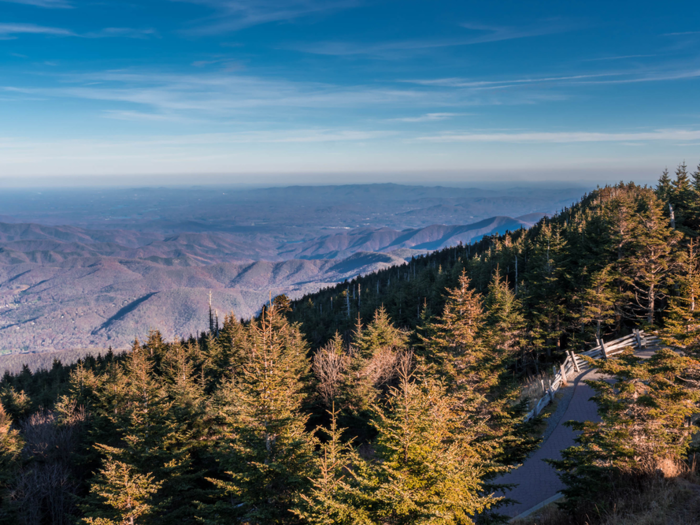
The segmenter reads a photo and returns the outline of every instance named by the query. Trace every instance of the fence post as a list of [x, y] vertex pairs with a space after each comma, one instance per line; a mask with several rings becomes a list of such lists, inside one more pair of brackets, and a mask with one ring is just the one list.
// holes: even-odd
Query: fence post
[[574, 351], [569, 350], [569, 354], [571, 358], [575, 369], [577, 373], [580, 373], [580, 369], [576, 360], [575, 355], [573, 352]]
[[599, 338], [598, 340], [601, 348], [604, 359], [608, 359], [607, 351], [605, 345], [605, 344], [602, 338]]
[[635, 337], [637, 344], [638, 349], [641, 350], [642, 348], [642, 344], [640, 331], [639, 329], [635, 329], [634, 334], [635, 332]]
[[563, 364], [561, 365], [560, 366], [560, 373], [562, 377], [562, 383], [564, 386], [568, 386], [568, 382], [565, 369], [565, 365]]

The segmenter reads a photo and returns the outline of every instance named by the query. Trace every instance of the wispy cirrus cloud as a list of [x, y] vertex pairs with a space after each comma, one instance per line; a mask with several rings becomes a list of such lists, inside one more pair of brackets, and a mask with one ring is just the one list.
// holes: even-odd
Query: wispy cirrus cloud
[[654, 67], [618, 69], [613, 71], [587, 73], [574, 75], [552, 76], [537, 76], [496, 80], [479, 80], [464, 78], [403, 79], [398, 82], [437, 88], [447, 88], [481, 90], [500, 90], [521, 85], [562, 85], [577, 86], [603, 84], [624, 84], [667, 81], [700, 78], [700, 63], [685, 63], [675, 66], [663, 64]]
[[226, 33], [240, 30], [248, 27], [275, 22], [287, 22], [310, 16], [357, 6], [359, 0], [257, 0], [253, 1], [243, 0], [173, 0], [173, 1], [193, 3], [207, 6], [214, 10], [214, 14], [197, 22], [195, 26], [186, 32], [201, 35]]
[[700, 139], [700, 130], [666, 129], [644, 132], [588, 132], [584, 131], [566, 132], [530, 132], [508, 133], [461, 133], [455, 132], [436, 135], [419, 137], [418, 140], [429, 142], [443, 142], [484, 143], [488, 142], [501, 143], [578, 143], [611, 142], [621, 143], [659, 141], [691, 141]]
[[391, 131], [361, 130], [338, 128], [294, 128], [290, 129], [264, 131], [250, 130], [233, 133], [206, 133], [170, 136], [154, 136], [138, 137], [131, 140], [120, 138], [96, 139], [75, 139], [29, 140], [12, 137], [0, 137], [0, 151], [42, 151], [53, 150], [55, 154], [67, 154], [71, 151], [89, 149], [94, 153], [111, 151], [116, 154], [126, 148], [136, 148], [147, 151], [151, 148], [172, 148], [176, 151], [183, 147], [196, 148], [217, 145], [252, 144], [291, 144], [341, 142], [354, 142], [385, 138], [397, 134]]
[[646, 58], [655, 57], [659, 54], [637, 54], [633, 55], [629, 55], [611, 56], [596, 58], [585, 59], [584, 62], [612, 61], [640, 58]]
[[312, 54], [336, 56], [344, 56], [363, 55], [378, 58], [388, 58], [403, 57], [407, 52], [449, 47], [465, 46], [485, 43], [521, 39], [564, 32], [575, 28], [572, 24], [559, 20], [551, 20], [526, 27], [493, 26], [475, 23], [464, 23], [460, 25], [471, 33], [462, 37], [400, 40], [367, 44], [328, 41], [309, 44], [297, 44], [286, 46], [291, 49]]
[[80, 35], [86, 38], [127, 38], [144, 39], [152, 37], [159, 37], [159, 33], [155, 29], [149, 28], [144, 29], [121, 27], [111, 27], [109, 28], [105, 28], [98, 31], [87, 33]]
[[0, 23], [0, 39], [15, 38], [19, 35], [34, 34], [39, 34], [57, 36], [77, 36], [77, 34], [69, 30], [60, 28], [43, 26], [32, 24], [4, 23]]
[[75, 7], [71, 3], [64, 0], [0, 0], [0, 2], [23, 4], [38, 7], [56, 9], [67, 9]]
[[336, 109], [396, 105], [435, 104], [436, 97], [418, 90], [357, 86], [344, 86], [311, 82], [298, 82], [276, 79], [268, 79], [249, 75], [218, 73], [180, 74], [170, 73], [156, 73], [127, 70], [119, 70], [82, 74], [57, 76], [58, 81], [54, 86], [40, 88], [16, 86], [0, 87], [0, 91], [25, 95], [35, 95], [82, 99], [134, 104], [151, 108], [156, 112], [195, 115], [219, 118], [267, 108], [310, 109], [332, 108]]
[[397, 122], [415, 123], [426, 122], [431, 122], [442, 121], [450, 119], [454, 117], [464, 115], [461, 113], [428, 113], [420, 116], [414, 117], [405, 117], [399, 118], [387, 119], [388, 121]]
[[429, 86], [455, 88], [496, 88], [505, 87], [510, 85], [548, 83], [570, 81], [580, 81], [603, 77], [619, 76], [619, 73], [598, 73], [594, 74], [588, 74], [564, 76], [553, 76], [522, 78], [498, 80], [474, 80], [458, 78], [421, 79], [401, 80], [400, 82]]
[[[437, 122], [463, 115], [466, 107], [494, 105], [533, 104], [562, 98], [559, 94], [537, 90], [481, 92], [473, 89], [436, 91], [422, 86], [387, 84], [351, 85], [269, 78], [227, 71], [211, 72], [201, 70], [191, 73], [153, 72], [133, 69], [76, 74], [55, 75], [53, 84], [39, 87], [25, 86], [0, 86], [0, 90], [24, 96], [35, 96], [102, 101], [106, 106], [103, 110], [123, 110], [155, 115], [166, 115], [168, 119], [183, 118], [222, 122], [232, 118], [253, 118], [277, 121], [283, 112], [290, 115], [310, 117], [328, 115], [328, 111], [347, 112], [352, 109], [353, 119], [360, 115], [357, 111], [373, 112], [391, 110], [393, 114], [406, 115], [395, 121], [412, 122]], [[422, 109], [421, 114], [410, 115]], [[138, 115], [126, 115], [133, 119]]]
[[77, 33], [71, 30], [62, 28], [42, 26], [33, 24], [24, 24], [0, 23], [0, 39], [11, 39], [16, 38], [21, 35], [43, 35], [67, 37], [90, 38], [147, 38], [159, 35], [156, 30], [150, 29], [121, 28], [113, 27], [87, 33]]

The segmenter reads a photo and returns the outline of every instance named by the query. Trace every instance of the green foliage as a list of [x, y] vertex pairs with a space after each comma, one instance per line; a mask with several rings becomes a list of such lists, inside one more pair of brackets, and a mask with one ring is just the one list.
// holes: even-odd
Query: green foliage
[[457, 524], [472, 523], [475, 515], [484, 511], [496, 503], [496, 499], [483, 493], [482, 479], [485, 475], [483, 458], [471, 444], [474, 439], [474, 427], [467, 425], [460, 409], [455, 412], [453, 402], [442, 384], [429, 379], [420, 384], [411, 380], [404, 371], [398, 388], [393, 388], [385, 406], [376, 406], [374, 423], [378, 433], [374, 459], [360, 474], [365, 496], [362, 508], [371, 509], [372, 523], [412, 524], [427, 523]]
[[585, 325], [594, 324], [596, 337], [598, 339], [603, 337], [605, 329], [614, 323], [615, 311], [615, 298], [612, 286], [613, 278], [610, 267], [607, 266], [592, 275], [589, 287], [584, 290], [582, 296], [582, 307], [581, 322]]
[[698, 242], [695, 238], [688, 242], [687, 253], [682, 254], [680, 265], [681, 271], [675, 278], [676, 294], [671, 299], [667, 319], [662, 333], [667, 344], [681, 348], [690, 355], [700, 356], [700, 258], [698, 254]]
[[222, 495], [215, 504], [206, 507], [207, 521], [213, 523], [229, 523], [232, 518], [246, 523], [267, 524], [289, 522], [292, 516], [289, 510], [296, 494], [308, 485], [309, 466], [313, 453], [314, 440], [305, 428], [308, 417], [301, 410], [305, 398], [304, 383], [309, 371], [306, 348], [297, 327], [288, 324], [282, 316], [271, 309], [258, 321], [247, 326], [249, 346], [247, 356], [240, 369], [225, 382], [216, 394], [221, 435], [216, 452], [218, 462], [226, 473], [228, 479], [211, 479]]
[[623, 476], [649, 476], [676, 466], [683, 461], [697, 428], [688, 424], [690, 416], [697, 412], [700, 399], [700, 361], [687, 357], [682, 357], [664, 348], [647, 360], [635, 357], [631, 348], [616, 359], [597, 361], [590, 360], [590, 364], [615, 381], [600, 380], [587, 382], [597, 391], [593, 399], [599, 405], [600, 422], [570, 422], [570, 426], [581, 433], [576, 439], [577, 445], [562, 452], [563, 460], [550, 462], [559, 470], [561, 478], [567, 486], [563, 491], [566, 497], [563, 507], [572, 512], [593, 501], [597, 501], [599, 511], [603, 511], [606, 499]]
[[[138, 525], [145, 523], [144, 519], [154, 515], [159, 509], [153, 505], [153, 495], [158, 492], [162, 483], [155, 480], [151, 474], [141, 474], [135, 471], [133, 467], [107, 456], [104, 467], [100, 471], [90, 489], [99, 506], [92, 516], [84, 518], [83, 522], [89, 525]], [[93, 513], [92, 508], [88, 512]]]
[[[662, 329], [664, 340], [685, 356], [664, 351], [645, 363], [630, 355], [598, 364], [616, 383], [595, 382], [602, 421], [581, 423], [579, 442], [557, 463], [567, 487], [571, 509], [588, 498], [599, 498], [625, 475], [638, 475], [683, 459], [694, 428], [686, 423], [698, 404], [700, 338], [698, 236], [700, 225], [700, 170], [690, 176], [682, 164], [673, 179], [666, 173], [655, 190], [630, 183], [598, 189], [555, 216], [546, 217], [530, 229], [484, 237], [471, 245], [451, 247], [293, 301], [279, 295], [254, 319], [242, 322], [230, 313], [219, 327], [218, 313], [210, 312], [211, 331], [196, 339], [168, 343], [155, 331], [125, 354], [88, 357], [69, 367], [56, 362], [50, 370], [5, 375], [0, 383], [0, 489], [6, 497], [26, 469], [19, 456], [27, 433], [17, 432], [40, 414], [54, 433], [78, 423], [72, 444], [57, 443], [49, 456], [70, 461], [69, 484], [60, 497], [86, 496], [75, 517], [89, 523], [242, 523], [387, 524], [430, 523], [457, 524], [491, 520], [504, 500], [487, 496], [500, 489], [496, 477], [521, 461], [536, 444], [522, 423], [524, 407], [518, 403], [520, 380], [600, 337], [624, 335], [634, 328]], [[18, 514], [4, 500], [0, 514], [7, 522]], [[52, 466], [35, 457], [31, 465]]]
[[12, 428], [12, 420], [0, 402], [0, 523], [11, 523], [15, 518], [14, 510], [12, 506], [11, 495], [11, 486], [18, 471], [21, 464], [21, 454], [23, 446], [23, 441], [18, 431]]
[[301, 494], [299, 500], [292, 511], [302, 522], [317, 525], [371, 524], [368, 509], [364, 508], [360, 479], [353, 470], [364, 461], [352, 447], [352, 441], [348, 442], [343, 439], [343, 429], [338, 427], [338, 412], [333, 405], [330, 413], [331, 418], [329, 429], [318, 429], [327, 435], [328, 440], [322, 443], [313, 461], [313, 474], [310, 478], [311, 486], [306, 494]]

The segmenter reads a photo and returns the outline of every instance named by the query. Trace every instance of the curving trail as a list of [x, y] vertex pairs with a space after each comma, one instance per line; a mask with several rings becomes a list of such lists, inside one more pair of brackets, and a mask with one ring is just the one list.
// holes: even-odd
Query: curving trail
[[[508, 497], [519, 502], [499, 510], [501, 513], [511, 517], [518, 517], [556, 499], [559, 491], [564, 487], [553, 467], [543, 461], [547, 459], [560, 459], [562, 450], [574, 445], [575, 431], [563, 424], [568, 420], [583, 421], [600, 421], [597, 411], [597, 405], [590, 399], [595, 393], [591, 387], [584, 383], [585, 380], [597, 379], [601, 377], [595, 370], [586, 368], [574, 378], [569, 377], [569, 385], [560, 390], [564, 395], [556, 411], [549, 419], [549, 426], [545, 434], [545, 439], [541, 446], [529, 456], [522, 466], [500, 478], [498, 482], [517, 484], [514, 489], [506, 493]], [[634, 352], [639, 356], [645, 358], [650, 357], [656, 348]]]

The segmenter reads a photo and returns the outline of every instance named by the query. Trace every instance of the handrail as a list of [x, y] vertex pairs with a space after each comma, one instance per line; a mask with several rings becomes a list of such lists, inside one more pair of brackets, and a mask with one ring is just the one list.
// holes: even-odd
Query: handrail
[[[646, 348], [649, 343], [654, 343], [658, 341], [658, 337], [645, 335], [643, 331], [635, 329], [632, 334], [617, 339], [609, 342], [599, 341], [599, 345], [587, 351], [581, 352], [579, 355], [586, 356], [595, 359], [606, 359], [623, 352], [625, 348], [632, 346], [638, 349]], [[572, 371], [580, 372], [581, 368], [577, 361], [577, 354], [570, 351], [566, 358], [556, 373], [550, 386], [542, 397], [537, 402], [532, 410], [524, 417], [524, 423], [539, 415], [544, 408], [554, 399], [554, 395], [561, 386], [568, 384], [568, 374]]]

